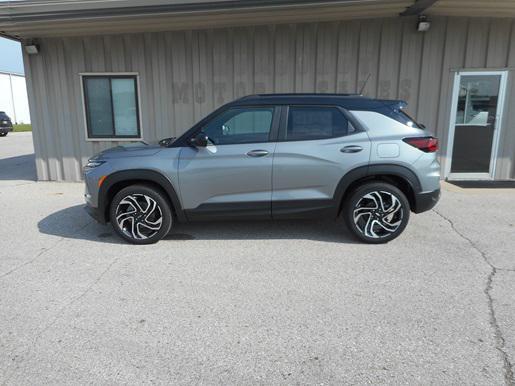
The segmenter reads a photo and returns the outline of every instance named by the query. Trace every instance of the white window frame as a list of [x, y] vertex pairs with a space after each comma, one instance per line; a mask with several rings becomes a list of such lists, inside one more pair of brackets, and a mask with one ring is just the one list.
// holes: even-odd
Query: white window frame
[[[142, 116], [141, 101], [140, 76], [139, 72], [90, 72], [86, 73], [79, 73], [82, 103], [84, 126], [85, 140], [88, 142], [134, 142], [143, 140], [143, 133]], [[107, 77], [114, 76], [133, 76], [136, 80], [136, 85], [137, 95], [136, 97], [138, 106], [139, 136], [137, 137], [126, 138], [120, 137], [111, 137], [99, 138], [89, 137], [88, 128], [86, 109], [86, 105], [83, 78], [89, 76]]]
[[[446, 179], [455, 181], [460, 180], [492, 180], [495, 178], [496, 166], [504, 114], [504, 106], [506, 99], [506, 94], [508, 70], [486, 70], [482, 71], [478, 70], [469, 71], [465, 70], [460, 70], [455, 73], [452, 94], [451, 112], [450, 116], [444, 176]], [[452, 155], [453, 151], [458, 99], [457, 94], [459, 91], [461, 76], [481, 76], [484, 75], [500, 75], [500, 80], [499, 91], [493, 140], [492, 145], [490, 163], [490, 168], [488, 173], [451, 173]]]

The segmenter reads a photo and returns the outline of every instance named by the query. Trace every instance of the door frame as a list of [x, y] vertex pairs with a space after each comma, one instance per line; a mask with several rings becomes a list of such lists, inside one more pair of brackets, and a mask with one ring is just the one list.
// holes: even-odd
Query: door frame
[[[446, 156], [446, 165], [444, 175], [445, 179], [450, 180], [491, 180], [495, 179], [496, 163], [499, 149], [499, 145], [505, 101], [506, 97], [506, 91], [508, 72], [507, 70], [497, 70], [493, 71], [489, 70], [481, 71], [476, 70], [472, 71], [462, 70], [455, 73], [452, 92], [451, 112], [449, 122], [449, 127]], [[493, 75], [500, 75], [500, 79], [497, 110], [495, 120], [494, 135], [492, 144], [489, 173], [451, 173], [452, 156], [454, 143], [455, 126], [457, 111], [459, 89], [461, 76], [475, 76]]]

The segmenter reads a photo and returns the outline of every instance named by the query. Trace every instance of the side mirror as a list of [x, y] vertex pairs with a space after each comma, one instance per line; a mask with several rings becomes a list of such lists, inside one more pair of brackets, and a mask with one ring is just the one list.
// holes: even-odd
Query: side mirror
[[190, 139], [190, 142], [193, 146], [198, 147], [206, 147], [208, 144], [208, 138], [204, 133], [200, 132], [194, 137]]

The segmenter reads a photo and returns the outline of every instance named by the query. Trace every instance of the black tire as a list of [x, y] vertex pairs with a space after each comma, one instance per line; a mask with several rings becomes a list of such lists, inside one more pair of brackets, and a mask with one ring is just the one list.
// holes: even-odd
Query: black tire
[[3, 137], [7, 136], [8, 133], [6, 132], [4, 133], [0, 133], [0, 137]]
[[[110, 206], [110, 221], [115, 231], [125, 240], [134, 244], [153, 244], [160, 240], [168, 234], [171, 228], [173, 221], [173, 217], [170, 205], [164, 194], [159, 190], [149, 186], [143, 185], [133, 185], [120, 190], [114, 197]], [[120, 220], [116, 220], [118, 215]]]
[[346, 223], [349, 229], [358, 239], [367, 243], [376, 244], [389, 242], [399, 236], [404, 230], [409, 220], [410, 212], [410, 206], [406, 197], [402, 191], [392, 184], [381, 182], [370, 182], [357, 187], [347, 198], [343, 208], [343, 215]]

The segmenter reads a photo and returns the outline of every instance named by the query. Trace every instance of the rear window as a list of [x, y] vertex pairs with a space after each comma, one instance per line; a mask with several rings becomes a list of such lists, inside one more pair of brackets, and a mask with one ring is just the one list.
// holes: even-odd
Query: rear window
[[349, 122], [341, 111], [334, 107], [321, 107], [315, 106], [311, 107], [303, 106], [290, 106], [288, 114], [288, 121], [286, 139], [292, 141], [325, 139], [344, 136], [349, 133]]
[[380, 113], [389, 117], [407, 126], [422, 129], [420, 125], [402, 109], [397, 107], [393, 107], [385, 106], [384, 108], [380, 109]]

